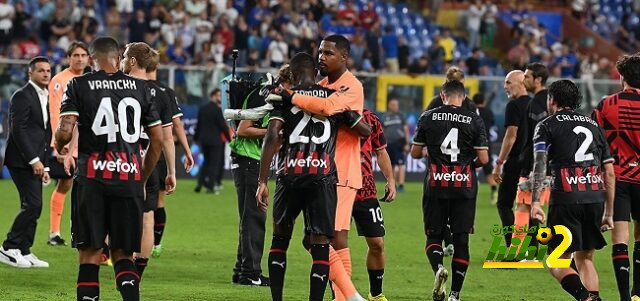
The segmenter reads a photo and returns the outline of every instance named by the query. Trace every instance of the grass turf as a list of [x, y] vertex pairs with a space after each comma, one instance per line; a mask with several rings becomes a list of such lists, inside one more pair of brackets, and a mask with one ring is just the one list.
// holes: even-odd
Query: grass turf
[[[232, 183], [226, 180], [221, 195], [193, 193], [195, 182], [190, 180], [179, 180], [177, 194], [167, 197], [167, 226], [163, 240], [164, 251], [161, 257], [151, 259], [141, 286], [141, 299], [146, 300], [270, 300], [269, 288], [245, 287], [231, 284], [232, 269], [235, 259], [238, 230], [237, 225], [238, 217], [235, 191]], [[425, 240], [423, 230], [421, 207], [422, 187], [417, 183], [410, 183], [393, 204], [382, 204], [387, 232], [386, 241], [386, 268], [384, 292], [389, 300], [430, 300], [433, 275], [424, 253]], [[475, 226], [476, 232], [470, 239], [471, 263], [461, 296], [463, 300], [571, 300], [545, 269], [497, 270], [481, 268], [492, 240], [489, 231], [499, 220], [495, 207], [489, 204], [489, 188], [483, 184], [479, 193]], [[0, 300], [75, 300], [75, 286], [77, 274], [77, 254], [71, 247], [51, 247], [47, 245], [49, 217], [49, 201], [53, 186], [44, 189], [44, 204], [32, 252], [52, 265], [47, 269], [18, 269], [0, 264]], [[300, 220], [288, 252], [288, 264], [285, 286], [285, 300], [307, 300], [310, 257], [301, 246]], [[11, 180], [0, 180], [0, 230], [3, 240], [19, 208], [18, 194]], [[352, 279], [363, 296], [368, 293], [368, 277], [365, 264], [366, 246], [363, 239], [356, 235], [354, 226], [350, 240], [354, 274]], [[601, 296], [606, 300], [618, 298], [610, 257], [610, 245], [595, 255], [600, 278]], [[119, 300], [120, 296], [115, 289], [113, 269], [103, 266], [101, 270], [101, 300]], [[62, 225], [63, 236], [69, 241], [69, 197], [67, 197]], [[268, 225], [263, 266], [266, 275], [266, 259], [271, 237], [271, 226]], [[445, 264], [449, 270], [450, 258], [445, 258]], [[330, 292], [326, 291], [326, 300], [330, 299]]]

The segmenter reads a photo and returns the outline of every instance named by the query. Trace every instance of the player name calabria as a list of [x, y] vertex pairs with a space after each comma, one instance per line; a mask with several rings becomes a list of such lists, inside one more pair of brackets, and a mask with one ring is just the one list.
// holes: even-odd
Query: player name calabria
[[599, 125], [594, 121], [590, 118], [582, 115], [556, 115], [556, 119], [561, 122], [564, 121], [574, 121], [587, 122], [592, 124], [593, 125], [598, 127]]
[[447, 121], [457, 122], [469, 124], [471, 123], [471, 118], [472, 117], [459, 114], [447, 113], [433, 113], [432, 116], [432, 120]]
[[89, 87], [92, 90], [101, 90], [105, 89], [116, 90], [137, 90], [136, 83], [134, 80], [128, 79], [120, 79], [116, 80], [96, 80], [88, 81]]

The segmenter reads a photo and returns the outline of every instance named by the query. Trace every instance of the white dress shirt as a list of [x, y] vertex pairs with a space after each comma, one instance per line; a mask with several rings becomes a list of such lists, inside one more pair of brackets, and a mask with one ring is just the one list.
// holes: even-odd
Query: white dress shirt
[[[48, 123], [48, 121], [49, 117], [47, 109], [48, 99], [49, 94], [48, 89], [44, 89], [40, 88], [37, 84], [30, 80], [29, 81], [29, 82], [35, 89], [37, 93], [40, 103], [42, 111], [44, 127], [46, 131]], [[40, 161], [40, 157], [36, 157], [29, 162], [30, 166]]]

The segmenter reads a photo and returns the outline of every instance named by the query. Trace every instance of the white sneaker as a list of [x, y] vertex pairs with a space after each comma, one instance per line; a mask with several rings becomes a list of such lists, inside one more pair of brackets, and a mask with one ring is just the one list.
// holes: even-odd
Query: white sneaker
[[50, 265], [46, 262], [38, 258], [32, 253], [29, 254], [22, 257], [27, 260], [33, 266], [31, 267], [40, 268], [48, 268], [49, 266]]
[[448, 276], [448, 271], [442, 266], [441, 266], [436, 273], [435, 278], [433, 292], [433, 300], [440, 300], [444, 301], [446, 295], [445, 286]]
[[346, 299], [348, 301], [368, 301], [362, 297], [359, 293], [356, 293], [355, 295]]
[[29, 268], [32, 266], [30, 262], [23, 257], [19, 249], [10, 249], [6, 250], [2, 247], [0, 250], [0, 262], [4, 263], [11, 266], [21, 268]]
[[448, 301], [460, 301], [460, 299], [455, 297], [456, 296], [450, 295], [448, 299]]

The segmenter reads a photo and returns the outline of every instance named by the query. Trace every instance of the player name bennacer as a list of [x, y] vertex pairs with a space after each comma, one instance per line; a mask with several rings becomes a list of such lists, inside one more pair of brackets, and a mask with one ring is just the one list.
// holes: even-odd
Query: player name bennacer
[[556, 115], [556, 119], [561, 122], [564, 121], [574, 121], [587, 122], [593, 124], [593, 125], [598, 127], [599, 125], [589, 117], [581, 115], [566, 115], [560, 114], [562, 115]]
[[469, 124], [471, 123], [471, 117], [466, 115], [450, 113], [433, 113], [432, 116], [432, 120], [447, 121], [457, 122]]
[[136, 83], [133, 79], [118, 79], [116, 80], [92, 80], [88, 81], [89, 87], [92, 90], [137, 90]]
[[324, 98], [328, 98], [329, 95], [328, 91], [317, 89], [319, 90], [297, 90], [294, 92], [302, 95], [315, 97]]

